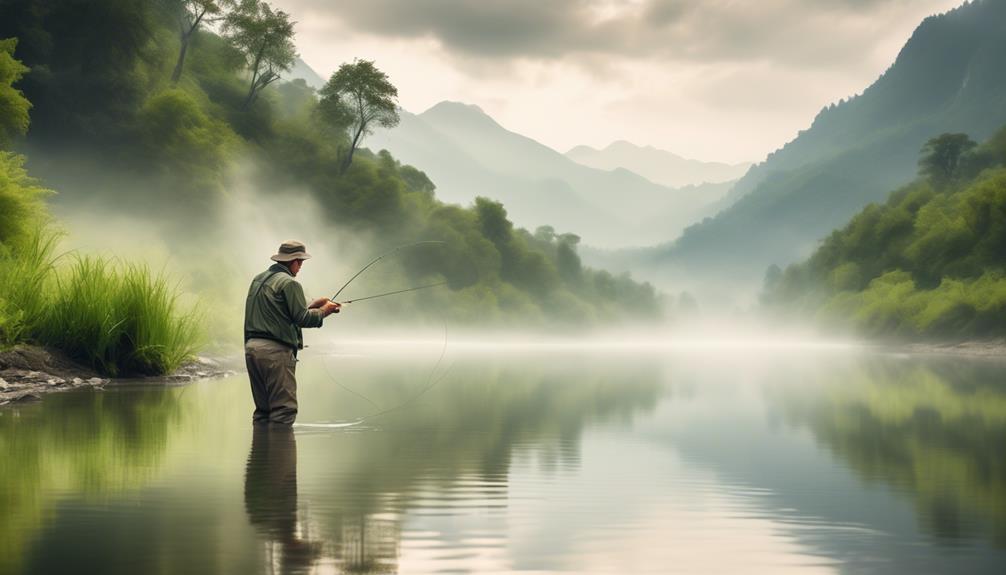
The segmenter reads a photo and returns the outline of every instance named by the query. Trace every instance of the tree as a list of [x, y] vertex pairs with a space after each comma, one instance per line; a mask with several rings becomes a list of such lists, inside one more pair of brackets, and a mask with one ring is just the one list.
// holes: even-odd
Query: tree
[[223, 33], [231, 44], [244, 55], [251, 77], [249, 88], [244, 104], [245, 109], [253, 102], [261, 91], [270, 84], [279, 79], [282, 72], [290, 70], [297, 56], [292, 39], [294, 34], [293, 23], [286, 12], [274, 9], [262, 0], [241, 0], [240, 4], [224, 18]]
[[941, 186], [950, 182], [956, 177], [960, 164], [961, 157], [977, 145], [966, 133], [945, 133], [941, 135], [931, 139], [924, 145], [921, 151], [922, 156], [919, 162], [920, 174], [928, 178], [934, 185]]
[[17, 43], [17, 38], [0, 40], [0, 147], [6, 147], [14, 137], [25, 134], [29, 125], [29, 110], [32, 106], [20, 90], [13, 87], [14, 83], [21, 79], [29, 69], [13, 56]]
[[386, 75], [376, 68], [373, 61], [361, 60], [354, 60], [354, 62], [343, 64], [330, 78], [320, 92], [321, 98], [320, 107], [328, 121], [337, 127], [350, 130], [352, 134], [348, 151], [344, 152], [341, 167], [342, 173], [350, 166], [355, 151], [365, 136], [371, 134], [375, 125], [387, 128], [397, 126], [400, 120], [397, 104], [397, 88], [391, 84]]
[[188, 47], [194, 34], [202, 23], [220, 20], [225, 9], [234, 8], [235, 0], [180, 0], [178, 20], [180, 39], [181, 43], [177, 60], [171, 79], [171, 84], [177, 84], [181, 76]]

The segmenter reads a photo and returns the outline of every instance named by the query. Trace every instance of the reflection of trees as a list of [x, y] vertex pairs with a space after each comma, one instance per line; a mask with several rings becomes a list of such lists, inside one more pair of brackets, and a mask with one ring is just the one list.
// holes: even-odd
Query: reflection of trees
[[788, 389], [779, 397], [792, 421], [810, 427], [815, 436], [868, 481], [884, 481], [913, 495], [921, 524], [934, 535], [952, 540], [988, 534], [998, 546], [1006, 546], [1006, 388], [1002, 366], [977, 362], [943, 362], [930, 365], [897, 365], [888, 361], [833, 375], [833, 384], [821, 388]]
[[[592, 421], [629, 419], [637, 410], [655, 407], [662, 383], [656, 371], [640, 365], [573, 362], [563, 365], [544, 364], [503, 367], [483, 363], [455, 368], [451, 377], [415, 403], [371, 423], [380, 427], [378, 433], [334, 434], [313, 441], [310, 434], [299, 439], [301, 474], [300, 504], [312, 511], [310, 519], [324, 534], [326, 552], [343, 572], [369, 573], [396, 572], [402, 515], [410, 510], [427, 505], [463, 503], [483, 510], [506, 506], [506, 485], [512, 460], [518, 452], [536, 461], [546, 471], [577, 465], [580, 435]], [[390, 368], [369, 378], [366, 393], [383, 406], [395, 405], [411, 397], [425, 383], [408, 370]], [[305, 490], [304, 477], [325, 479]]]
[[121, 393], [74, 393], [49, 396], [42, 403], [4, 410], [0, 418], [0, 451], [3, 455], [0, 479], [0, 573], [17, 572], [27, 543], [41, 526], [52, 502], [46, 495], [53, 492], [72, 492], [94, 497], [138, 486], [152, 475], [164, 450], [170, 430], [169, 425], [181, 416], [177, 394], [158, 389]]

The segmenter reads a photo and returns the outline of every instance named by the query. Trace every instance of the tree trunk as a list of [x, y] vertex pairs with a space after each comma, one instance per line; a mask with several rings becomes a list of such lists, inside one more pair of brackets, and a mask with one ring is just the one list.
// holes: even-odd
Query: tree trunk
[[254, 99], [256, 94], [256, 83], [253, 81], [250, 86], [248, 93], [241, 109], [247, 109], [250, 105]]
[[183, 68], [188, 45], [189, 45], [189, 40], [191, 36], [186, 35], [182, 37], [181, 45], [175, 68], [171, 77], [171, 81], [172, 85], [176, 85], [180, 78]]
[[362, 133], [365, 128], [365, 124], [361, 123], [360, 127], [357, 130], [351, 143], [348, 153], [344, 159], [340, 170], [340, 174], [343, 174], [347, 171], [351, 164], [354, 152], [358, 145]]

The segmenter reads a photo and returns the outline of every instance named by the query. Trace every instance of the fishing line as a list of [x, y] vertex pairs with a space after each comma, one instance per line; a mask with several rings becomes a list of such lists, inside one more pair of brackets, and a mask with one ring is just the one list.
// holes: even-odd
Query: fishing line
[[[346, 425], [354, 425], [375, 417], [386, 414], [401, 408], [418, 399], [446, 377], [453, 365], [449, 366], [439, 378], [433, 380], [434, 375], [441, 364], [446, 353], [447, 345], [447, 326], [445, 321], [444, 328], [444, 341], [441, 353], [427, 379], [427, 385], [417, 395], [394, 407], [376, 412], [359, 419], [346, 423]], [[334, 301], [351, 283], [368, 269], [386, 257], [407, 248], [427, 244], [444, 244], [448, 242], [436, 240], [424, 240], [401, 245], [393, 248], [381, 254], [369, 262], [346, 281], [330, 299]], [[448, 281], [436, 282], [438, 283], [424, 285], [347, 300], [340, 303], [347, 304], [446, 285]], [[376, 408], [381, 409], [378, 404], [365, 395], [346, 386], [333, 376], [326, 361], [322, 357], [322, 364], [329, 377], [337, 386], [354, 395], [363, 399]]]
[[445, 244], [448, 242], [436, 240], [425, 240], [401, 245], [391, 249], [375, 258], [358, 271], [332, 296], [331, 300], [336, 300], [343, 290], [366, 270], [384, 258], [403, 249], [419, 245], [430, 244]]
[[444, 329], [444, 339], [442, 349], [437, 361], [429, 373], [426, 384], [417, 394], [394, 406], [383, 410], [378, 404], [366, 396], [340, 383], [338, 379], [332, 376], [327, 364], [323, 358], [322, 363], [331, 380], [339, 387], [365, 400], [380, 411], [375, 412], [348, 422], [338, 422], [342, 426], [356, 425], [366, 421], [398, 410], [418, 400], [448, 376], [453, 368], [453, 361], [442, 374], [434, 380], [434, 375], [440, 366], [446, 354], [448, 344], [447, 327], [445, 322]]
[[448, 375], [453, 367], [454, 363], [452, 362], [440, 377], [433, 381], [433, 376], [445, 357], [447, 349], [447, 326], [445, 323], [444, 328], [444, 341], [440, 356], [431, 371], [427, 379], [427, 384], [418, 394], [395, 406], [366, 416], [360, 419], [361, 422], [387, 414], [402, 408], [419, 399], [434, 387]]

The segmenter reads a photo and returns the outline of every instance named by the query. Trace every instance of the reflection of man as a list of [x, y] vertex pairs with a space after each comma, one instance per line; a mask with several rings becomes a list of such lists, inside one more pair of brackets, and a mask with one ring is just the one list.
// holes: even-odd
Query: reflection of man
[[294, 279], [305, 261], [310, 257], [303, 243], [293, 240], [282, 243], [277, 254], [270, 257], [276, 263], [253, 279], [246, 300], [244, 332], [246, 362], [255, 406], [253, 417], [255, 423], [269, 423], [292, 424], [296, 418], [298, 408], [295, 375], [297, 351], [303, 348], [302, 328], [321, 327], [324, 318], [340, 310], [340, 305], [323, 297], [307, 305], [302, 286]]
[[250, 522], [260, 534], [280, 547], [280, 573], [300, 572], [311, 566], [320, 555], [320, 544], [299, 539], [297, 512], [297, 451], [296, 442], [292, 429], [286, 426], [255, 426], [252, 445], [246, 468], [245, 485], [245, 506]]

